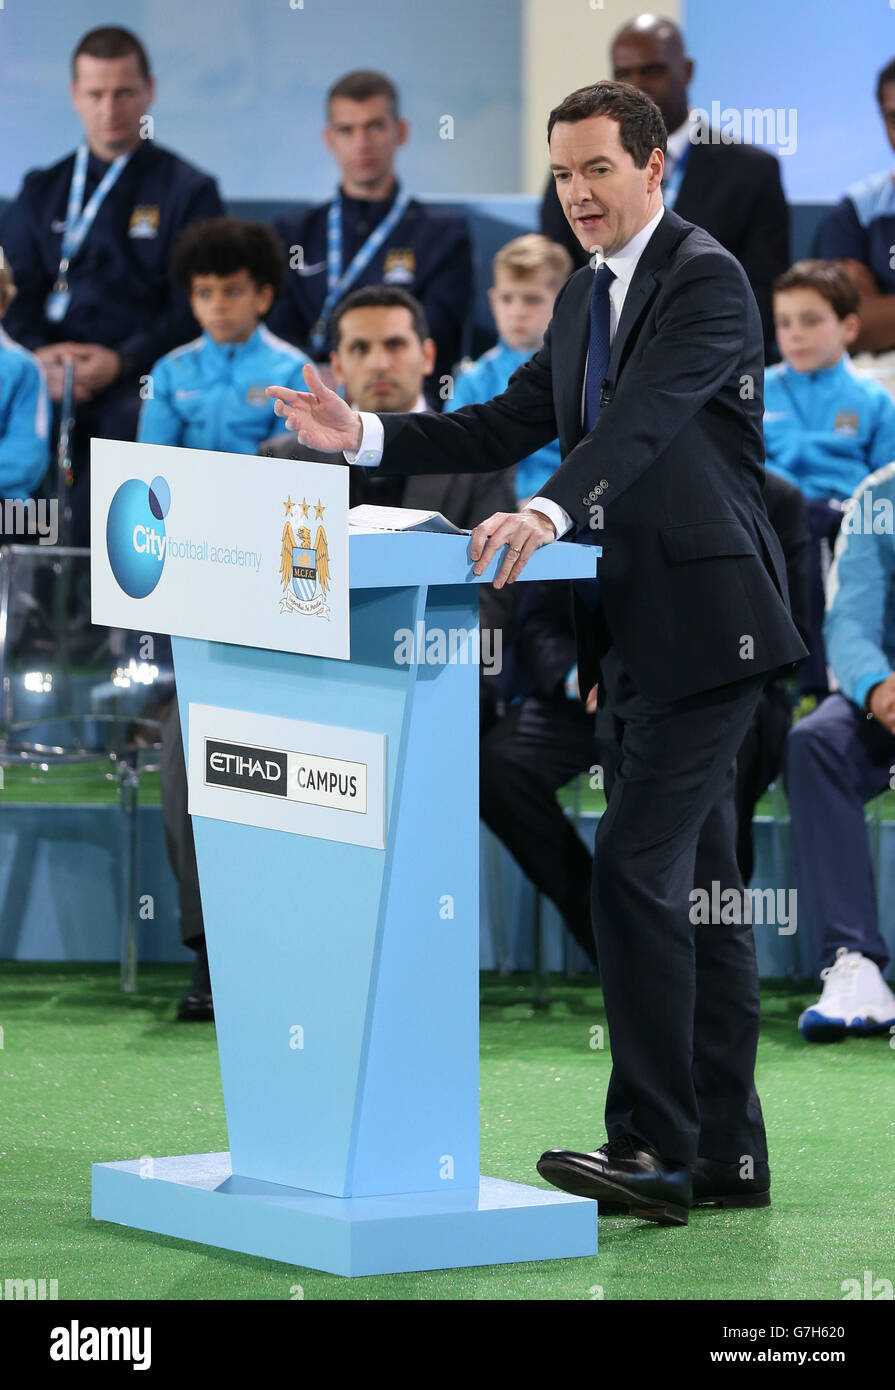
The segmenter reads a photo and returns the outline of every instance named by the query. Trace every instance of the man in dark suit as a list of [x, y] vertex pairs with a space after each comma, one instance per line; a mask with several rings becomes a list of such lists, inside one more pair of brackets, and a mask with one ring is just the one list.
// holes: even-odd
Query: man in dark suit
[[[346, 398], [357, 411], [414, 412], [429, 409], [423, 392], [426, 378], [430, 375], [438, 352], [423, 305], [404, 287], [381, 284], [354, 290], [338, 303], [333, 312], [330, 364], [335, 382], [344, 389]], [[486, 514], [514, 506], [513, 477], [511, 472], [420, 475], [412, 478], [390, 476], [383, 470], [354, 466], [349, 474], [349, 506], [365, 503], [438, 511], [462, 529], [470, 529]], [[315, 450], [299, 443], [293, 435], [277, 435], [261, 444], [257, 452], [269, 456], [345, 464], [341, 453]]]
[[269, 387], [286, 422], [313, 446], [346, 451], [346, 459], [402, 473], [504, 468], [559, 435], [563, 464], [522, 512], [490, 516], [472, 532], [470, 553], [479, 575], [500, 550], [496, 588], [519, 575], [534, 550], [562, 535], [603, 546], [599, 580], [581, 584], [575, 597], [580, 689], [598, 688], [616, 720], [622, 758], [596, 840], [592, 904], [613, 1061], [606, 1103], [607, 1142], [594, 1151], [552, 1150], [540, 1158], [539, 1173], [563, 1189], [608, 1201], [663, 1224], [685, 1224], [694, 1201], [753, 1206], [770, 1202], [766, 1138], [753, 1076], [759, 1023], [759, 990], [751, 924], [694, 926], [693, 893], [716, 882], [743, 894], [735, 857], [734, 760], [768, 675], [807, 654], [789, 614], [784, 558], [762, 502], [762, 343], [760, 317], [743, 269], [711, 236], [663, 208], [661, 189], [666, 131], [656, 104], [629, 85], [605, 81], [572, 93], [549, 115], [548, 139], [560, 200], [594, 266], [574, 273], [559, 292], [542, 348], [516, 371], [501, 396], [448, 414], [358, 415], [305, 367], [310, 394]]
[[[330, 361], [336, 381], [345, 387], [347, 399], [359, 409], [407, 411], [426, 410], [423, 385], [434, 364], [436, 350], [422, 306], [405, 288], [382, 284], [353, 291], [334, 309], [332, 330], [334, 346]], [[198, 954], [192, 983], [178, 1004], [180, 1021], [208, 1020], [214, 1017], [192, 827], [188, 810], [187, 775], [176, 696], [162, 709], [162, 808], [168, 853], [178, 881], [184, 939]], [[513, 472], [421, 476], [410, 478], [388, 476], [382, 471], [353, 466], [349, 476], [349, 506], [365, 503], [438, 511], [459, 527], [469, 529], [484, 515], [514, 506]], [[299, 444], [294, 435], [278, 434], [259, 445], [259, 455], [344, 464], [343, 454], [318, 450]], [[481, 627], [505, 631], [509, 624], [512, 592], [495, 594], [484, 588], [481, 594]], [[480, 686], [482, 725], [494, 719], [497, 681], [482, 662]]]
[[[789, 265], [789, 217], [777, 158], [750, 144], [721, 142], [719, 133], [691, 120], [687, 91], [695, 66], [686, 54], [682, 33], [672, 22], [653, 15], [642, 15], [619, 30], [610, 48], [614, 79], [637, 86], [659, 106], [669, 137], [663, 181], [663, 202], [685, 219], [706, 230], [741, 262], [755, 295], [762, 321], [766, 361], [776, 360], [771, 284]], [[542, 201], [541, 231], [572, 251], [576, 267], [586, 263], [586, 254], [564, 215], [552, 176], [548, 181]]]

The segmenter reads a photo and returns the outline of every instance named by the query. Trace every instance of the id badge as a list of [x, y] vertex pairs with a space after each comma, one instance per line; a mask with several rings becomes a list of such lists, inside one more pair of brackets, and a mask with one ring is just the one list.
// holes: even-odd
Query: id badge
[[52, 322], [59, 322], [64, 319], [69, 307], [71, 296], [69, 288], [59, 289], [55, 288], [48, 294], [45, 304], [45, 314], [47, 319]]

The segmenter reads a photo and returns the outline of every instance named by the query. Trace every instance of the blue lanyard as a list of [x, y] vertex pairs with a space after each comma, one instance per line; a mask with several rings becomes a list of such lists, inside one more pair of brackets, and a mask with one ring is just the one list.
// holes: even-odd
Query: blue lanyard
[[85, 143], [77, 150], [70, 188], [65, 227], [62, 239], [60, 278], [64, 278], [64, 273], [80, 249], [106, 196], [114, 185], [130, 158], [130, 154], [119, 155], [111, 164], [86, 205], [82, 210], [88, 160], [88, 148]]
[[683, 179], [692, 146], [688, 140], [669, 178], [665, 183], [662, 191], [664, 205], [669, 208], [673, 208]]
[[327, 224], [327, 292], [320, 316], [311, 334], [311, 344], [315, 354], [319, 354], [325, 343], [326, 325], [336, 303], [367, 267], [403, 216], [410, 201], [410, 195], [405, 191], [399, 195], [388, 214], [371, 233], [355, 255], [347, 269], [342, 272], [342, 203], [341, 196], [334, 199], [330, 206]]

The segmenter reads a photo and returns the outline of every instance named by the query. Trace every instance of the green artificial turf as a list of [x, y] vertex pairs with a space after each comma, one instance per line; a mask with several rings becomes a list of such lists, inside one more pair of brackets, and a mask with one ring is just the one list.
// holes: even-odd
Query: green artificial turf
[[[119, 792], [117, 779], [106, 763], [54, 769], [50, 774], [15, 767], [3, 769], [3, 786], [0, 790], [0, 805], [29, 804], [85, 805], [118, 804]], [[565, 808], [589, 815], [601, 814], [606, 804], [603, 792], [589, 787], [584, 777], [580, 784], [574, 782], [559, 793], [559, 802]], [[139, 804], [157, 806], [161, 804], [159, 771], [154, 770], [141, 772], [139, 784]], [[764, 794], [755, 808], [755, 816], [773, 819], [778, 814], [788, 815], [787, 803], [781, 788], [779, 804], [769, 792]], [[895, 791], [888, 791], [878, 800], [881, 820], [895, 822]], [[876, 802], [869, 802], [868, 814]]]
[[[763, 982], [764, 1018], [757, 1075], [771, 1144], [773, 1206], [763, 1211], [695, 1210], [687, 1228], [665, 1228], [624, 1217], [600, 1218], [600, 1253], [594, 1258], [347, 1279], [90, 1220], [90, 1163], [227, 1149], [227, 1137], [213, 1024], [174, 1023], [175, 1003], [187, 983], [188, 969], [174, 966], [141, 966], [139, 994], [124, 996], [113, 966], [5, 963], [0, 969], [2, 1135], [0, 1143], [0, 1277], [57, 1278], [59, 1299], [593, 1299], [841, 1299], [844, 1279], [863, 1279], [864, 1270], [895, 1282], [895, 1223], [891, 1186], [895, 1163], [895, 1052], [884, 1037], [824, 1047], [804, 1043], [795, 1030], [798, 1014], [816, 995], [789, 983]], [[533, 1011], [528, 976], [482, 976], [481, 1080], [482, 1172], [546, 1188], [533, 1166], [545, 1147], [593, 1148], [604, 1140], [601, 1116], [610, 1063], [608, 1050], [591, 1047], [605, 1021], [600, 990], [589, 981], [553, 976], [550, 1010]]]
[[[53, 767], [49, 772], [17, 766], [3, 768], [3, 784], [0, 790], [0, 805], [27, 804], [81, 805], [88, 806], [120, 803], [119, 781], [109, 759], [101, 759], [94, 763]], [[158, 771], [143, 771], [139, 781], [139, 805], [160, 805], [160, 776]]]

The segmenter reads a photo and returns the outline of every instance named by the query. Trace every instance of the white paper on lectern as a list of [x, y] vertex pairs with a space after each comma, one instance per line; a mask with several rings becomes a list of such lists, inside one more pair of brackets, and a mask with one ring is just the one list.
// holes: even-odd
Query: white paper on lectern
[[408, 508], [383, 506], [372, 504], [360, 504], [348, 510], [349, 529], [372, 533], [380, 531], [407, 532], [460, 535], [471, 533], [458, 527], [440, 512]]
[[[349, 632], [348, 467], [147, 444], [94, 439], [91, 451], [91, 568], [93, 621], [99, 624], [342, 659], [350, 658]], [[110, 557], [109, 514], [113, 499], [130, 479], [149, 486], [157, 476], [166, 482], [171, 497], [165, 516], [150, 525], [164, 541], [165, 554], [157, 584], [145, 597], [131, 597], [116, 577]], [[147, 545], [146, 527], [134, 543]]]

